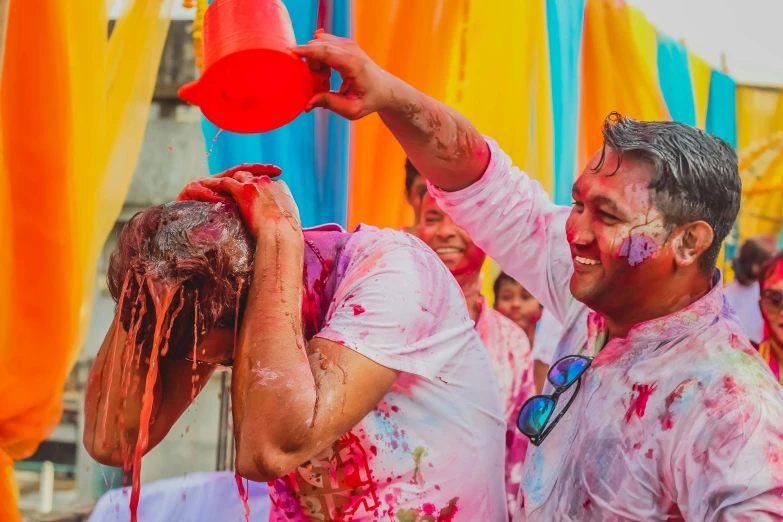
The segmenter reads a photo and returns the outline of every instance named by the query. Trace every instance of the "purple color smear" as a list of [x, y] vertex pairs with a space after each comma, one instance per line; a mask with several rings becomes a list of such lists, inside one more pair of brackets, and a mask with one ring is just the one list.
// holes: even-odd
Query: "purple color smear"
[[623, 242], [618, 254], [619, 257], [627, 257], [630, 266], [637, 266], [657, 252], [657, 245], [653, 239], [642, 234], [633, 234]]

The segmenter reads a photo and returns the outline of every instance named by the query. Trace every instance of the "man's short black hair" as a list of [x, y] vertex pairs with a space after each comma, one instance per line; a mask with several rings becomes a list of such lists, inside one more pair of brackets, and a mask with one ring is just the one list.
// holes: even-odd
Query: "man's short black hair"
[[652, 192], [653, 203], [663, 214], [665, 226], [671, 229], [690, 222], [704, 221], [712, 227], [714, 234], [713, 242], [700, 258], [700, 266], [705, 273], [710, 274], [715, 266], [723, 241], [729, 233], [737, 217], [740, 205], [741, 189], [737, 154], [727, 142], [692, 126], [670, 121], [640, 121], [612, 112], [607, 117], [603, 127], [604, 149], [596, 171], [600, 170], [604, 160], [607, 145], [617, 153], [621, 161], [625, 154], [649, 163], [652, 167], [653, 175], [648, 187]]
[[520, 284], [516, 280], [504, 272], [501, 272], [494, 281], [493, 286], [493, 293], [496, 301], [501, 287], [504, 283], [511, 283]]
[[414, 165], [411, 162], [408, 158], [406, 158], [405, 165], [406, 176], [405, 180], [406, 194], [409, 194], [411, 189], [413, 186], [417, 177], [421, 175]]

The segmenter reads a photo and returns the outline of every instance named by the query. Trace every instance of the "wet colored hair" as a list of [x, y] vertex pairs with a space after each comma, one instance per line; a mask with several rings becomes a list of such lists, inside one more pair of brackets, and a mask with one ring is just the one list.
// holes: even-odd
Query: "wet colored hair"
[[737, 256], [732, 262], [732, 266], [735, 277], [740, 283], [747, 286], [753, 282], [761, 273], [755, 271], [760, 268], [763, 269], [769, 260], [773, 257], [774, 253], [762, 245], [758, 240], [752, 238], [745, 241], [741, 247]]
[[494, 301], [496, 305], [498, 297], [502, 285], [506, 283], [510, 283], [519, 284], [516, 280], [504, 272], [501, 272], [495, 280], [493, 284], [493, 292], [495, 300]]
[[714, 268], [721, 248], [721, 244], [730, 231], [738, 215], [741, 193], [741, 182], [738, 171], [738, 157], [733, 148], [725, 141], [692, 126], [670, 121], [638, 121], [613, 112], [607, 116], [603, 128], [604, 143], [600, 160], [594, 170], [599, 171], [603, 165], [607, 145], [619, 155], [618, 170], [625, 155], [647, 162], [652, 168], [652, 176], [648, 187], [651, 191], [652, 202], [663, 214], [665, 226], [670, 229], [695, 221], [704, 221], [712, 227], [714, 236], [712, 243], [699, 259], [699, 266], [708, 275]]
[[760, 273], [758, 281], [762, 289], [765, 283], [774, 276], [783, 277], [783, 259], [783, 250], [779, 251], [767, 261]]
[[[192, 201], [181, 201], [156, 206], [135, 215], [122, 229], [117, 246], [111, 255], [107, 277], [109, 292], [118, 303], [128, 274], [128, 286], [120, 316], [124, 329], [129, 330], [132, 316], [138, 317], [142, 299], [146, 308], [136, 342], [151, 345], [155, 326], [155, 308], [148, 291], [144, 291], [146, 275], [168, 285], [181, 287], [170, 306], [170, 311], [181, 307], [171, 327], [170, 352], [181, 355], [193, 349], [195, 335], [202, 337], [217, 326], [233, 327], [236, 319], [237, 300], [244, 297], [249, 286], [252, 270], [254, 245], [233, 202], [211, 203]], [[194, 335], [194, 323], [198, 327]], [[238, 294], [242, 286], [242, 295]]]

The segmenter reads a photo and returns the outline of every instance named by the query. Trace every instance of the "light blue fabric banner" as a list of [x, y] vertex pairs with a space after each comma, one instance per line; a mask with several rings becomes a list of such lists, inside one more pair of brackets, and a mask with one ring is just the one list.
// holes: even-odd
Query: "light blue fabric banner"
[[[730, 76], [714, 70], [713, 69], [711, 77], [706, 122], [706, 131], [723, 139], [736, 149], [737, 145], [736, 83]], [[724, 253], [726, 260], [732, 260], [736, 253], [738, 238], [738, 224], [735, 222], [730, 239], [725, 242]]]
[[737, 145], [736, 89], [736, 83], [730, 76], [713, 70], [711, 77], [706, 123], [706, 131], [726, 140], [730, 145], [736, 149]]
[[696, 113], [693, 87], [690, 74], [687, 50], [684, 45], [665, 35], [658, 33], [657, 37], [658, 43], [657, 56], [660, 87], [666, 103], [673, 120], [681, 123], [696, 126]]
[[549, 47], [554, 127], [554, 192], [553, 197], [556, 204], [570, 206], [572, 186], [576, 172], [576, 160], [580, 78], [579, 74], [581, 42], [585, 4], [583, 0], [547, 0], [547, 24]]
[[[205, 138], [210, 173], [215, 174], [241, 163], [273, 163], [283, 170], [282, 179], [288, 184], [299, 207], [303, 225], [307, 227], [329, 222], [346, 226], [349, 155], [349, 121], [318, 109], [310, 114], [302, 114], [284, 127], [263, 134], [239, 134], [223, 131], [218, 135], [219, 129], [202, 116], [202, 127]], [[283, 0], [290, 14], [297, 42], [302, 43], [309, 41], [315, 30], [318, 0]], [[339, 36], [349, 37], [351, 24], [350, 0], [333, 0], [326, 3], [328, 7], [324, 30]], [[333, 72], [332, 89], [339, 87], [339, 76]]]

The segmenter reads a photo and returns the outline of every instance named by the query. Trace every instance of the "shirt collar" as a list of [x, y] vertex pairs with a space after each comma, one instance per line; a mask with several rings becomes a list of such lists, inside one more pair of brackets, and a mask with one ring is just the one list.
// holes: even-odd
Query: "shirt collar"
[[[691, 332], [713, 323], [723, 308], [723, 288], [721, 271], [716, 268], [712, 278], [713, 287], [706, 295], [677, 312], [635, 325], [629, 332], [624, 341], [634, 343], [658, 343], [684, 336]], [[607, 340], [606, 321], [599, 313], [591, 311], [588, 317], [588, 345], [594, 347], [593, 353], [599, 352]]]

